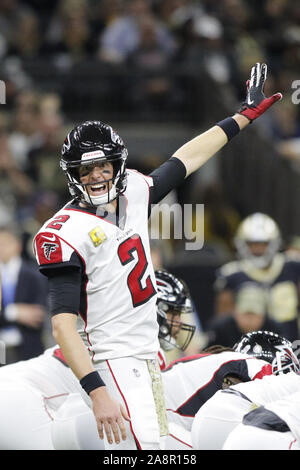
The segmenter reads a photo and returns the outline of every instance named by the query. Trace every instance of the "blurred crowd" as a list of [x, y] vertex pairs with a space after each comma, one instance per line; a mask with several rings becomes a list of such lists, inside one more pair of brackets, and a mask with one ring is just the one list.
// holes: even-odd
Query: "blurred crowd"
[[[244, 99], [245, 83], [252, 65], [258, 61], [267, 63], [270, 71], [265, 91], [267, 95], [279, 91], [285, 92], [283, 101], [263, 117], [257, 127], [258, 131], [273, 142], [280, 156], [293, 162], [295, 171], [300, 171], [300, 108], [292, 102], [292, 82], [299, 79], [300, 61], [300, 4], [291, 0], [56, 0], [49, 1], [27, 0], [1, 0], [0, 5], [0, 53], [1, 77], [6, 87], [6, 104], [0, 106], [0, 229], [9, 229], [6, 235], [14, 233], [20, 243], [15, 245], [16, 253], [33, 267], [32, 238], [39, 228], [69, 197], [64, 176], [58, 165], [60, 150], [67, 129], [73, 126], [75, 108], [88, 119], [87, 109], [106, 110], [113, 107], [121, 117], [124, 110], [138, 120], [168, 121], [174, 117], [200, 121], [201, 113], [191, 96], [188, 77], [192, 76], [197, 85], [199, 79], [210, 81], [205, 90], [193, 88], [192, 93], [219, 93], [223, 103], [239, 103]], [[237, 210], [225, 202], [221, 186], [212, 184], [193, 197], [205, 204], [205, 241], [221, 249], [224, 261], [235, 258], [234, 235], [241, 220]], [[172, 266], [179, 258], [176, 243], [161, 246], [153, 243], [153, 257], [158, 248], [157, 263]], [[30, 319], [23, 315], [21, 322], [27, 328], [39, 328], [42, 316], [40, 311]], [[179, 197], [179, 202], [185, 202], [184, 191]], [[139, 164], [139, 170], [147, 171], [146, 165]], [[0, 252], [1, 263], [6, 263]], [[32, 304], [42, 302], [33, 299]]]
[[[186, 73], [197, 75], [204, 72], [213, 80], [229, 88], [238, 101], [244, 97], [244, 85], [249, 73], [249, 69], [256, 61], [267, 62], [272, 74], [268, 81], [268, 90], [291, 90], [291, 82], [297, 78], [300, 63], [300, 9], [298, 3], [291, 0], [57, 0], [42, 3], [35, 0], [2, 0], [0, 7], [0, 51], [1, 69], [7, 84], [8, 101], [12, 104], [20, 90], [26, 87], [44, 87], [46, 83], [40, 83], [40, 76], [46, 82], [46, 75], [50, 73], [53, 89], [56, 76], [60, 76], [60, 81], [57, 85], [67, 107], [75, 104], [71, 94], [76, 90], [77, 98], [90, 99], [88, 87], [83, 83], [94, 73], [98, 73], [97, 90], [97, 99], [103, 106], [109, 97], [109, 105], [139, 111], [145, 116], [159, 106], [161, 113], [165, 110], [176, 111], [183, 109], [189, 96], [186, 89]], [[280, 138], [298, 137], [299, 127], [294, 127], [291, 121], [280, 134]], [[70, 72], [79, 81], [82, 76], [81, 84], [67, 77]], [[269, 131], [276, 133], [276, 126], [278, 122]], [[290, 115], [292, 111], [287, 109], [286, 113]]]

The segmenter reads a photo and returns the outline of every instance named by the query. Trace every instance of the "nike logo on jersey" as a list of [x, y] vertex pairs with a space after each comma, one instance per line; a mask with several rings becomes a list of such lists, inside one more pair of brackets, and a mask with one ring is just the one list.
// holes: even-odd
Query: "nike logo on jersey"
[[56, 237], [54, 233], [52, 237], [51, 237], [43, 235], [41, 236], [47, 240], [51, 241], [55, 241], [56, 239]]
[[250, 96], [248, 99], [248, 104], [251, 105], [254, 103], [254, 100], [250, 100]]

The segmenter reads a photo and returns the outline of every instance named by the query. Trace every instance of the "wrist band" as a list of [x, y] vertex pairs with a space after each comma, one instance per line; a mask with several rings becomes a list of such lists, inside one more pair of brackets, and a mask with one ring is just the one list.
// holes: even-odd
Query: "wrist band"
[[229, 141], [235, 136], [239, 133], [240, 129], [238, 124], [232, 117], [228, 117], [221, 121], [216, 124], [218, 126], [222, 128], [222, 129], [225, 133]]
[[80, 383], [82, 387], [89, 396], [90, 392], [99, 387], [105, 386], [105, 384], [97, 371], [93, 371], [85, 376], [80, 380]]

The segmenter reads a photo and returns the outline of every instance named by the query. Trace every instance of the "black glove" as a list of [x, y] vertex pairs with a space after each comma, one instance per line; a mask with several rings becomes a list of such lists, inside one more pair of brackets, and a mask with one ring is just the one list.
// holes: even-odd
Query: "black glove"
[[266, 98], [263, 91], [266, 78], [267, 74], [267, 65], [265, 64], [256, 63], [255, 67], [252, 67], [251, 74], [251, 78], [246, 83], [247, 89], [247, 93], [246, 100], [241, 107], [237, 112], [242, 115], [248, 118], [251, 122], [255, 119], [262, 115], [271, 105], [277, 101], [282, 99], [282, 93], [277, 93], [268, 98]]

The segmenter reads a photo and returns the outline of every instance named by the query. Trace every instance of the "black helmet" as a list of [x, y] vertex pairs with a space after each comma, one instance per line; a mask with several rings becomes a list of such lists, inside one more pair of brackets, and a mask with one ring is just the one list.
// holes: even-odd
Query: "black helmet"
[[[86, 203], [90, 205], [96, 206], [107, 203], [113, 200], [126, 189], [126, 164], [128, 153], [123, 141], [120, 137], [110, 126], [99, 121], [86, 121], [73, 129], [67, 136], [62, 147], [60, 165], [67, 177], [69, 189], [72, 196], [82, 200]], [[113, 166], [113, 176], [111, 189], [106, 193], [100, 196], [94, 196], [89, 195], [85, 184], [80, 183], [79, 167], [100, 164], [105, 162], [110, 162]]]
[[165, 350], [169, 350], [175, 347], [183, 351], [187, 348], [194, 334], [196, 327], [190, 324], [171, 317], [176, 317], [193, 312], [190, 294], [187, 287], [183, 281], [177, 278], [172, 274], [164, 270], [155, 271], [157, 291], [157, 317], [159, 325], [159, 336], [161, 347]]
[[292, 343], [288, 340], [275, 333], [267, 331], [255, 331], [243, 335], [238, 343], [233, 347], [236, 352], [244, 353], [264, 360], [268, 362], [272, 365], [272, 372], [276, 375], [293, 371], [300, 374], [300, 363], [293, 351]]

